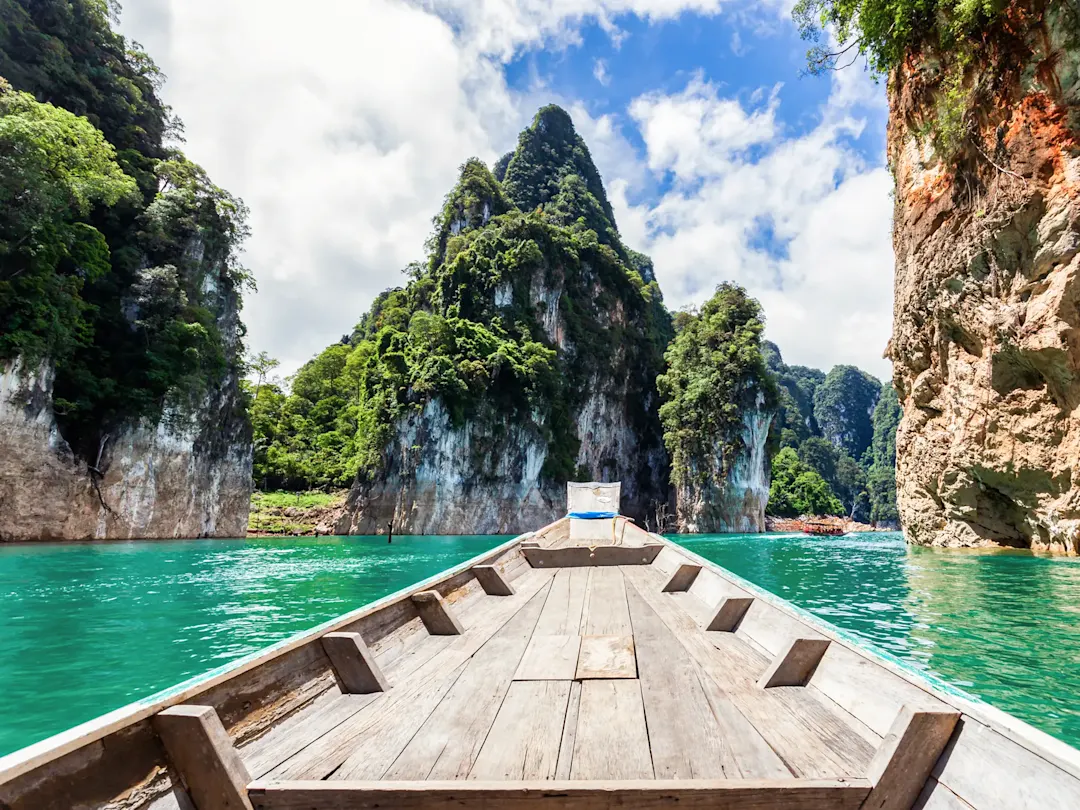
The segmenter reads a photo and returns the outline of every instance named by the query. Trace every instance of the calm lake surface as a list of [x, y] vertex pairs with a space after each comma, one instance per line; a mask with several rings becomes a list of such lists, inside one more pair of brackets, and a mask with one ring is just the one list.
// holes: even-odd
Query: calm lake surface
[[[226, 663], [425, 578], [499, 544], [501, 536], [401, 537], [388, 546], [383, 538], [307, 538], [14, 546], [0, 548], [0, 754], [9, 752]], [[1013, 552], [951, 552], [906, 548], [899, 533], [823, 538], [775, 535], [676, 536], [690, 549], [843, 628], [1076, 746], [1080, 741], [1080, 560], [1042, 557]]]

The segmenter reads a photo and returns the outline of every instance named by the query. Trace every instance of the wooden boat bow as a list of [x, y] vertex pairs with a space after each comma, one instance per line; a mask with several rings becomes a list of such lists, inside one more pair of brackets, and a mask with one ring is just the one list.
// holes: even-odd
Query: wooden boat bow
[[934, 810], [1080, 808], [1080, 753], [1003, 714], [864, 649], [837, 630], [679, 546], [626, 522], [615, 543], [592, 543], [611, 536], [609, 518], [592, 525], [565, 518], [412, 587], [178, 688], [0, 759], [0, 806], [7, 810], [107, 808], [111, 810], [343, 810], [357, 808], [654, 808]]

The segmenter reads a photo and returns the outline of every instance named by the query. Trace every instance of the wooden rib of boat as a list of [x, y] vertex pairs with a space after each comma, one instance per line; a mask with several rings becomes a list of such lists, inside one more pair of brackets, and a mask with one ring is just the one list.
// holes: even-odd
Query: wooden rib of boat
[[8, 810], [237, 810], [358, 810], [362, 808], [641, 808], [923, 810], [1052, 809], [1080, 808], [1080, 752], [1016, 720], [858, 646], [848, 636], [692, 553], [619, 518], [573, 525], [568, 517], [423, 582], [187, 684], [0, 759], [0, 806]]

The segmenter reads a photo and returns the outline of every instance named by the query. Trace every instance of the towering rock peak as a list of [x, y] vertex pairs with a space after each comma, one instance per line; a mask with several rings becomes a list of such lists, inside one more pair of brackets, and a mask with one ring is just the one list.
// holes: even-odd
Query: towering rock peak
[[458, 182], [445, 199], [442, 211], [435, 219], [436, 231], [431, 260], [432, 267], [437, 267], [445, 258], [446, 247], [449, 239], [484, 226], [494, 217], [507, 212], [512, 206], [499, 183], [484, 163], [476, 158], [470, 158], [461, 167]]
[[622, 247], [599, 175], [568, 114], [556, 107], [545, 107], [521, 135], [517, 149], [492, 172], [478, 160], [467, 160], [436, 221], [426, 265], [410, 267], [411, 283], [380, 298], [353, 337], [347, 367], [357, 374], [362, 422], [371, 427], [358, 439], [355, 461], [345, 465], [360, 471], [339, 531], [367, 534], [393, 520], [398, 531], [420, 533], [524, 531], [563, 514], [566, 481], [572, 478], [622, 481], [625, 509], [642, 518], [667, 499], [667, 464], [657, 410], [656, 380], [672, 327], [647, 257]]
[[607, 243], [616, 243], [618, 238], [614, 215], [604, 189], [603, 183], [586, 144], [577, 132], [568, 113], [557, 105], [549, 105], [538, 110], [531, 125], [519, 135], [518, 145], [506, 165], [503, 183], [509, 197], [522, 211], [529, 212], [541, 207], [551, 220], [559, 224], [570, 225], [580, 218]]

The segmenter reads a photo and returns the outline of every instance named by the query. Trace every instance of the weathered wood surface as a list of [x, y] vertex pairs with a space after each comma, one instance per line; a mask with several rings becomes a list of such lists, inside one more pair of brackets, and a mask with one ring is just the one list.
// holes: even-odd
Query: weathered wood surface
[[588, 586], [588, 599], [586, 603], [582, 635], [633, 635], [627, 604], [623, 572], [616, 568], [596, 568], [591, 571]]
[[654, 775], [652, 764], [640, 685], [637, 680], [591, 680], [582, 682], [578, 719], [571, 770], [571, 779], [652, 779]]
[[796, 637], [790, 640], [786, 648], [782, 650], [759, 680], [759, 686], [763, 688], [782, 686], [805, 686], [830, 644], [829, 639]]
[[252, 778], [260, 778], [311, 743], [320, 738], [347, 720], [375, 699], [378, 693], [358, 695], [343, 695], [336, 689], [323, 695], [306, 708], [239, 750], [240, 754]]
[[654, 810], [676, 807], [686, 810], [857, 810], [869, 790], [865, 780], [792, 782], [738, 781], [672, 781], [664, 782], [529, 782], [511, 785], [497, 782], [339, 782], [253, 783], [250, 794], [256, 810], [425, 810], [429, 808], [475, 808], [479, 810], [549, 810], [556, 808], [583, 810]]
[[469, 779], [490, 780], [550, 780], [556, 777], [560, 749], [571, 688], [571, 680], [558, 681], [519, 681], [512, 683], [497, 716], [469, 774]]
[[432, 635], [460, 635], [466, 630], [452, 611], [444, 598], [436, 591], [430, 590], [417, 593], [412, 596], [412, 600], [416, 607], [425, 626]]
[[724, 763], [728, 759], [732, 771], [736, 771], [724, 740], [724, 734], [716, 719], [700, 682], [699, 668], [670, 630], [632, 587], [627, 594], [633, 628], [639, 675], [655, 775], [659, 779], [713, 779], [733, 775], [725, 772]]
[[592, 548], [580, 546], [553, 548], [535, 548], [523, 547], [522, 551], [531, 566], [535, 568], [594, 567], [630, 565], [649, 565], [659, 553], [662, 547], [656, 543], [640, 547], [622, 546], [599, 546]]
[[487, 595], [504, 596], [513, 595], [513, 589], [510, 585], [503, 577], [496, 567], [488, 565], [483, 565], [479, 566], [474, 566], [472, 570]]
[[621, 679], [637, 677], [634, 637], [630, 635], [623, 636], [613, 635], [581, 636], [579, 655], [577, 661], [575, 678], [579, 680], [598, 679]]
[[586, 568], [560, 569], [556, 572], [550, 588], [546, 602], [535, 631], [537, 635], [579, 635], [591, 569]]
[[[467, 777], [484, 742], [510, 686], [512, 677], [529, 641], [543, 605], [542, 593], [522, 609], [489, 641], [473, 656], [453, 686], [404, 748], [388, 770], [384, 774], [374, 773], [367, 753], [352, 755], [332, 777], [335, 779], [380, 778], [395, 780], [430, 779], [463, 779]], [[386, 745], [379, 745], [381, 753], [386, 754]]]
[[213, 707], [183, 705], [168, 708], [154, 717], [153, 725], [163, 742], [170, 760], [182, 777], [198, 810], [250, 810], [246, 786], [250, 780], [250, 776]]
[[[626, 569], [622, 571], [634, 589], [668, 626], [705, 673], [712, 678], [737, 711], [749, 722], [790, 771], [800, 778], [830, 778], [862, 775], [872, 756], [874, 748], [854, 730], [839, 712], [831, 711], [802, 687], [775, 687], [768, 690], [758, 689], [753, 678], [755, 660], [763, 667], [764, 659], [734, 634], [704, 631], [678, 603], [693, 596], [689, 594], [662, 594], [656, 584], [664, 581], [663, 575], [648, 569]], [[745, 759], [750, 764], [756, 759], [768, 767], [768, 757], [756, 737]]]
[[707, 631], [730, 632], [735, 632], [753, 601], [752, 597], [725, 597], [719, 604], [715, 613], [706, 626]]
[[935, 779], [931, 777], [926, 783], [912, 810], [974, 810], [971, 806], [962, 800]]
[[564, 721], [556, 773], [556, 779], [568, 780], [571, 773], [579, 714], [581, 687], [581, 682], [573, 681], [570, 686], [569, 698]]
[[570, 681], [574, 679], [577, 672], [581, 637], [577, 635], [540, 635], [535, 632], [514, 675], [514, 680], [555, 680]]
[[347, 692], [353, 694], [364, 694], [387, 691], [389, 684], [359, 633], [327, 633], [322, 639], [323, 647], [339, 679]]
[[374, 768], [378, 763], [386, 770], [450, 688], [468, 660], [526, 604], [539, 594], [541, 599], [552, 575], [545, 571], [531, 571], [520, 580], [514, 596], [488, 600], [472, 618], [469, 633], [454, 638], [452, 643], [428, 660], [414, 672], [408, 681], [397, 685], [368, 707], [298, 753], [273, 770], [268, 776], [274, 779], [323, 779], [353, 755], [368, 756]]
[[962, 715], [956, 732], [933, 771], [934, 777], [958, 797], [978, 810], [1074, 810], [1080, 807], [1080, 780], [1048, 762], [1043, 758], [966, 715]]
[[688, 564], [683, 564], [672, 574], [669, 580], [663, 587], [663, 592], [667, 593], [688, 591], [695, 580], [702, 570], [700, 565]]
[[868, 768], [867, 777], [874, 786], [864, 805], [865, 810], [910, 810], [921, 792], [934, 766], [949, 740], [960, 715], [955, 711], [916, 711], [906, 707], [898, 715], [892, 728], [883, 740]]

